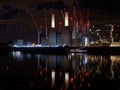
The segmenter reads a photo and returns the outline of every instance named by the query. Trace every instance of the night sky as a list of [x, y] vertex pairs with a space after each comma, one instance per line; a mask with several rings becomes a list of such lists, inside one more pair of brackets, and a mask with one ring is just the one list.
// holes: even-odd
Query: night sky
[[37, 39], [37, 32], [34, 24], [30, 15], [30, 13], [35, 13], [35, 18], [37, 23], [39, 21], [43, 21], [39, 18], [44, 16], [45, 15], [41, 16], [40, 15], [45, 12], [44, 11], [42, 12], [43, 8], [44, 9], [49, 11], [49, 9], [53, 8], [57, 10], [64, 9], [64, 7], [67, 8], [75, 6], [81, 8], [88, 8], [91, 12], [91, 24], [111, 23], [120, 23], [120, 0], [0, 0], [0, 42], [6, 42], [11, 41], [17, 39], [23, 39], [32, 41], [36, 41], [34, 40]]

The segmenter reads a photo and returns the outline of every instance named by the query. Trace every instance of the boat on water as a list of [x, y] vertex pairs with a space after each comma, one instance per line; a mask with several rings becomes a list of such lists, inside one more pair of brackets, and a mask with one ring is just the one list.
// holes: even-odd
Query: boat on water
[[88, 51], [84, 50], [80, 49], [81, 48], [77, 48], [75, 49], [71, 49], [70, 48], [69, 53], [86, 53]]

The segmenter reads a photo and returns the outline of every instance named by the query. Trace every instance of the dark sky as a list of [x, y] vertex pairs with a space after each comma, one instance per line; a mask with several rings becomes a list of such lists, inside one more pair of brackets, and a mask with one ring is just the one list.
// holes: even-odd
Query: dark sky
[[120, 11], [120, 0], [0, 0], [1, 6], [2, 8], [2, 4], [11, 4], [11, 5], [16, 7], [19, 8], [27, 8], [31, 9], [35, 8], [39, 6], [39, 7], [41, 6], [48, 7], [46, 6], [50, 7], [59, 5], [58, 6], [58, 7], [61, 6], [59, 7], [63, 6], [64, 3], [64, 6], [71, 6], [75, 5], [81, 7], [86, 7], [94, 9], [100, 9], [107, 10], [116, 11]]
[[64, 9], [64, 7], [69, 8], [75, 6], [79, 8], [87, 8], [90, 10], [91, 14], [91, 23], [93, 24], [110, 23], [114, 22], [115, 23], [120, 23], [120, 0], [0, 0], [0, 42], [7, 42], [7, 41], [16, 39], [20, 39], [24, 38], [24, 39], [33, 41], [37, 38], [36, 33], [36, 29], [31, 18], [31, 17], [27, 14], [32, 12], [37, 13], [36, 16], [36, 20], [40, 21], [40, 19], [39, 18], [42, 13], [40, 12], [44, 9], [48, 10], [52, 8], [60, 10], [60, 9]]

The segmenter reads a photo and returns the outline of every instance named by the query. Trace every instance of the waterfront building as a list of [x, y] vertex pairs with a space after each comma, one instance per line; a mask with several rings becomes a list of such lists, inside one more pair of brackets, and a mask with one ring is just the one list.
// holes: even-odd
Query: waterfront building
[[120, 39], [119, 34], [120, 36], [120, 30], [119, 32], [120, 29], [119, 24], [103, 24], [99, 25], [95, 25], [91, 26], [89, 30], [89, 35], [88, 33], [89, 37], [89, 42], [91, 43], [88, 43], [92, 45], [93, 44], [96, 46], [104, 46], [115, 45], [115, 46], [120, 44], [117, 43], [120, 43]]

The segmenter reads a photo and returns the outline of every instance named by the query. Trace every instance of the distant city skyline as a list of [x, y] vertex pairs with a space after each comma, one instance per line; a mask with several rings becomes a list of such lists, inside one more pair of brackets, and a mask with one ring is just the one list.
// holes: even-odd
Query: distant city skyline
[[[50, 13], [49, 10], [53, 8], [57, 10], [58, 9], [63, 9], [64, 5], [66, 8], [66, 5], [71, 8], [74, 5], [80, 8], [81, 9], [85, 9], [89, 10], [90, 14], [90, 18], [89, 16], [91, 26], [92, 25], [97, 24], [102, 24], [115, 23], [120, 24], [120, 1], [118, 0], [81, 0], [19, 0], [21, 1], [13, 0], [8, 0], [10, 1], [5, 0], [1, 0], [0, 3], [1, 3], [0, 10], [0, 42], [6, 42], [10, 40], [25, 38], [23, 39], [28, 40], [34, 41], [37, 37], [37, 32], [31, 17], [30, 17], [29, 13], [34, 13], [36, 21], [39, 22], [45, 23], [44, 21], [40, 19], [41, 17], [45, 18], [46, 16], [50, 17], [50, 14], [48, 15], [43, 14], [47, 11], [48, 8], [48, 13], [46, 14]], [[46, 11], [43, 10], [47, 9], [46, 10]], [[42, 13], [40, 12], [43, 11]], [[28, 12], [29, 14], [27, 14]], [[44, 15], [41, 15], [42, 14]]]

